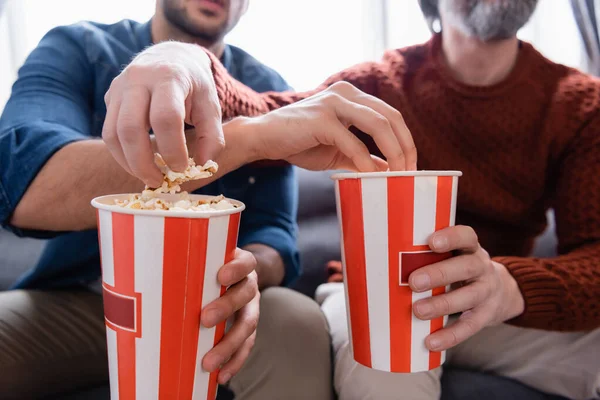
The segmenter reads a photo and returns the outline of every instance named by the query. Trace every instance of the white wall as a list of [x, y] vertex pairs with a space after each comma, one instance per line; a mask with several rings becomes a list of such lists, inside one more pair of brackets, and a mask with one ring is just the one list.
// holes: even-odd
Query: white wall
[[[379, 57], [385, 47], [396, 48], [426, 41], [430, 35], [416, 0], [251, 0], [249, 11], [227, 39], [230, 43], [240, 46], [268, 65], [280, 72], [296, 90], [312, 89], [331, 74], [358, 62]], [[0, 111], [8, 97], [16, 69], [47, 31], [57, 25], [69, 24], [81, 20], [93, 20], [107, 23], [126, 18], [142, 21], [148, 20], [154, 12], [154, 0], [8, 0], [6, 12], [0, 16]], [[541, 0], [532, 21], [518, 34], [524, 39], [531, 41], [552, 60], [576, 67], [584, 67], [582, 46], [568, 0]]]

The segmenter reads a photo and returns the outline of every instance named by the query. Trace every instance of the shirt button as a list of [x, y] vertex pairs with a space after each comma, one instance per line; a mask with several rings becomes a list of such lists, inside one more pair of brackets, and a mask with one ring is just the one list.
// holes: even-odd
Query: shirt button
[[255, 185], [256, 180], [254, 176], [250, 176], [248, 180], [249, 184], [253, 185], [254, 183]]

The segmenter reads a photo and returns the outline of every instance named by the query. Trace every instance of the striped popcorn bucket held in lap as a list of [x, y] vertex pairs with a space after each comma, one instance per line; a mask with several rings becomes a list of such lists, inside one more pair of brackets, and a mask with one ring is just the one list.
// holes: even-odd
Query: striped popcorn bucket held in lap
[[342, 238], [342, 258], [349, 328], [349, 339], [354, 359], [360, 364], [378, 370], [401, 373], [410, 373], [430, 370], [438, 367], [445, 361], [445, 352], [431, 352], [425, 347], [424, 340], [429, 334], [442, 328], [447, 323], [447, 316], [427, 321], [420, 320], [413, 315], [412, 304], [420, 299], [445, 293], [447, 288], [441, 287], [422, 293], [413, 292], [407, 284], [410, 273], [421, 267], [449, 258], [451, 253], [441, 254], [433, 253], [427, 244], [431, 233], [455, 224], [455, 217], [458, 179], [462, 174], [457, 171], [415, 171], [409, 172], [353, 173], [334, 174], [332, 178], [336, 181], [336, 198]]
[[[241, 202], [230, 200], [238, 208], [218, 211], [174, 211], [126, 209], [114, 205], [116, 199], [125, 199], [130, 195], [111, 195], [94, 199], [92, 203], [97, 209], [102, 271], [102, 280], [109, 366], [111, 400], [214, 400], [216, 396], [218, 371], [207, 373], [202, 368], [202, 358], [224, 336], [225, 322], [211, 329], [200, 325], [201, 310], [208, 304], [222, 295], [226, 289], [217, 282], [217, 273], [221, 266], [233, 258], [237, 243], [240, 215], [245, 206]], [[191, 195], [192, 200], [212, 198], [208, 196]]]

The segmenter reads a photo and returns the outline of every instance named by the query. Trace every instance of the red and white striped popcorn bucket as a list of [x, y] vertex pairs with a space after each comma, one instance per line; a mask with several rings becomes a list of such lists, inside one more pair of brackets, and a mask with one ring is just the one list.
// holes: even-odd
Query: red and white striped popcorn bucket
[[428, 246], [428, 239], [435, 231], [454, 225], [459, 171], [415, 171], [408, 172], [354, 173], [335, 174], [332, 178], [336, 181], [336, 199], [342, 237], [342, 258], [349, 328], [349, 339], [354, 359], [360, 364], [378, 370], [401, 373], [411, 373], [430, 370], [438, 367], [445, 361], [445, 352], [431, 352], [425, 347], [424, 340], [430, 334], [442, 328], [447, 323], [447, 316], [428, 321], [422, 321], [415, 316], [412, 310], [413, 303], [420, 299], [445, 293], [447, 288], [441, 287], [422, 293], [413, 292], [407, 284], [410, 273], [421, 267], [450, 257], [450, 253], [442, 254], [433, 253]]
[[[115, 205], [115, 200], [127, 199], [130, 195], [110, 195], [94, 199], [91, 204], [97, 208], [105, 318], [107, 339], [111, 400], [214, 400], [216, 396], [218, 371], [209, 374], [202, 369], [202, 358], [224, 336], [225, 322], [209, 329], [200, 325], [201, 310], [227, 290], [217, 282], [217, 273], [221, 266], [232, 259], [237, 243], [240, 215], [245, 207], [241, 202], [230, 200], [238, 208], [206, 212], [126, 209]], [[192, 200], [212, 198], [208, 196], [191, 195]]]

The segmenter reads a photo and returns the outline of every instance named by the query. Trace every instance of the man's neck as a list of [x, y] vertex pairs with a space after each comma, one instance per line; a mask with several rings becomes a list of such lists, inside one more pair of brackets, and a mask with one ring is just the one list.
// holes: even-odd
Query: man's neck
[[225, 45], [224, 41], [220, 40], [216, 42], [208, 41], [198, 37], [187, 34], [171, 24], [161, 15], [157, 14], [152, 18], [151, 25], [151, 34], [153, 43], [158, 43], [170, 40], [181, 42], [197, 44], [207, 49], [217, 57], [220, 59], [224, 51]]
[[517, 61], [519, 48], [516, 36], [508, 39], [486, 42], [467, 36], [451, 26], [443, 26], [442, 47], [446, 63], [456, 79], [463, 83], [474, 86], [489, 86], [499, 83], [509, 75]]

